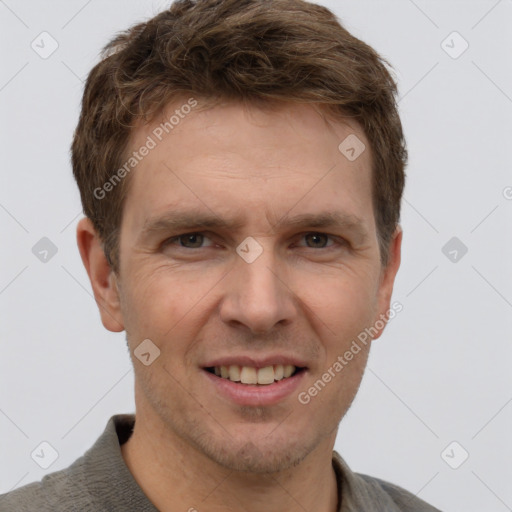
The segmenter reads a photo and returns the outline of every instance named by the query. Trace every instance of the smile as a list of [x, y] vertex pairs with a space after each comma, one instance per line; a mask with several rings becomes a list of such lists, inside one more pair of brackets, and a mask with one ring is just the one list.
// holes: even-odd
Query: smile
[[303, 369], [289, 364], [284, 365], [280, 364], [276, 364], [258, 368], [247, 366], [232, 365], [226, 366], [218, 366], [206, 368], [206, 370], [220, 378], [247, 385], [269, 385], [292, 376]]

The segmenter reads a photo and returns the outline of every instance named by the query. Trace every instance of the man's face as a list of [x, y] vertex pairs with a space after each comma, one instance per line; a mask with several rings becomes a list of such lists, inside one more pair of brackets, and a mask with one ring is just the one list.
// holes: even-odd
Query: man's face
[[[143, 146], [149, 134], [158, 143], [132, 172], [121, 228], [119, 282], [122, 319], [132, 353], [143, 340], [149, 339], [160, 349], [160, 356], [148, 367], [135, 358], [137, 414], [143, 414], [146, 422], [180, 440], [227, 468], [259, 472], [283, 470], [299, 462], [315, 449], [331, 450], [339, 421], [347, 411], [357, 391], [367, 359], [369, 343], [305, 405], [299, 398], [331, 367], [364, 329], [371, 326], [387, 311], [394, 273], [381, 267], [371, 190], [371, 157], [368, 143], [360, 127], [352, 122], [327, 124], [311, 106], [292, 105], [267, 111], [230, 104], [188, 114], [160, 143], [152, 133], [161, 121], [135, 130], [131, 143], [133, 149]], [[352, 162], [337, 148], [349, 134], [355, 134], [369, 148]], [[292, 365], [293, 376], [284, 379], [282, 365]], [[260, 385], [235, 382], [240, 378], [253, 383], [260, 368]], [[204, 223], [193, 218], [209, 218], [214, 222]], [[167, 119], [181, 103], [169, 108]]]

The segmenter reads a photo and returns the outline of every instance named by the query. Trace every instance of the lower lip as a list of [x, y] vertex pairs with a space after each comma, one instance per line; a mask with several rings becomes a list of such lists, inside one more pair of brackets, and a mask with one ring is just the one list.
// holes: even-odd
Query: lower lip
[[203, 369], [206, 376], [219, 392], [220, 394], [236, 404], [244, 406], [268, 406], [277, 404], [294, 393], [298, 388], [306, 373], [306, 370], [300, 371], [291, 377], [283, 379], [267, 385], [249, 385], [231, 381], [227, 379], [219, 377]]

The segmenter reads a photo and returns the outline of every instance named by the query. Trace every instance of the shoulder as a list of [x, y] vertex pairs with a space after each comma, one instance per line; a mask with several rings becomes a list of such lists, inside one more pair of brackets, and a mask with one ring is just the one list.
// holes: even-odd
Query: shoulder
[[333, 466], [335, 470], [341, 492], [341, 505], [340, 512], [352, 512], [363, 510], [370, 512], [440, 512], [440, 510], [430, 505], [412, 493], [392, 483], [366, 475], [352, 472], [346, 463], [337, 452], [333, 452]]
[[[116, 415], [109, 420], [105, 429], [92, 447], [67, 468], [48, 474], [39, 482], [32, 483], [0, 496], [0, 512], [96, 512], [110, 508], [104, 504], [116, 499], [116, 494], [135, 486], [121, 456], [120, 442], [128, 438], [131, 433], [135, 419], [133, 415]], [[142, 499], [137, 492], [132, 490], [140, 502]]]
[[407, 512], [440, 512], [439, 510], [422, 500], [412, 493], [397, 485], [377, 478], [362, 474], [356, 474], [355, 476], [367, 486], [371, 487], [382, 493], [389, 498], [396, 506], [396, 511]]
[[57, 512], [61, 511], [72, 512], [91, 512], [95, 510], [94, 506], [79, 477], [80, 471], [80, 458], [73, 465], [73, 477], [70, 476], [70, 468], [46, 475], [41, 481], [32, 483], [0, 496], [0, 512]]

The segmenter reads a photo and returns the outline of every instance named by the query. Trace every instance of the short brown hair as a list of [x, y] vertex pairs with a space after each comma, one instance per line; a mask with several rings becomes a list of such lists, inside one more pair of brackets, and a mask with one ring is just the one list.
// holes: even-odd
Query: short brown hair
[[396, 84], [386, 66], [391, 66], [370, 47], [350, 34], [328, 8], [300, 0], [179, 0], [149, 21], [138, 24], [119, 34], [103, 49], [101, 61], [90, 72], [85, 86], [81, 113], [72, 144], [72, 167], [80, 192], [85, 216], [90, 218], [102, 242], [106, 257], [115, 272], [119, 270], [119, 237], [124, 199], [130, 179], [125, 178], [109, 192], [107, 200], [98, 199], [94, 191], [103, 186], [126, 159], [131, 131], [140, 121], [149, 122], [173, 100], [187, 94], [208, 101], [224, 100], [254, 103], [293, 102], [316, 104], [339, 120], [349, 117], [360, 123], [372, 148], [373, 201], [382, 263], [387, 263], [389, 242], [399, 221], [401, 198], [404, 186], [407, 152], [396, 102]]

